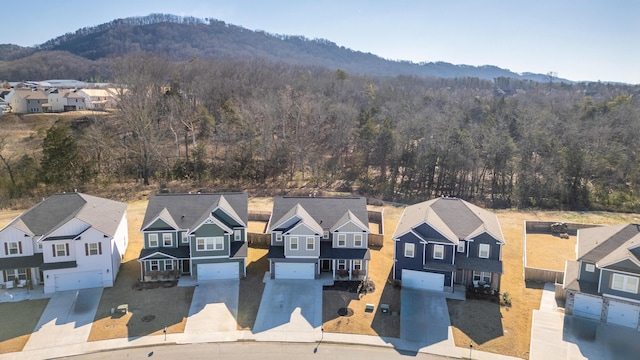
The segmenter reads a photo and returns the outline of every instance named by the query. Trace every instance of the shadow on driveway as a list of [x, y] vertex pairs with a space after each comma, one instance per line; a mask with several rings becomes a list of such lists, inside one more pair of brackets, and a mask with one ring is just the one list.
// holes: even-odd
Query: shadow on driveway
[[236, 331], [236, 320], [238, 311], [239, 283], [239, 279], [232, 279], [230, 280], [216, 280], [201, 282], [195, 287], [187, 321], [184, 332], [189, 334], [214, 331], [216, 332], [225, 331]]
[[640, 333], [634, 329], [624, 327], [605, 323], [572, 315], [565, 315], [564, 318], [562, 337], [563, 341], [576, 344], [579, 350], [584, 357], [588, 359], [631, 359], [638, 358], [640, 351]]

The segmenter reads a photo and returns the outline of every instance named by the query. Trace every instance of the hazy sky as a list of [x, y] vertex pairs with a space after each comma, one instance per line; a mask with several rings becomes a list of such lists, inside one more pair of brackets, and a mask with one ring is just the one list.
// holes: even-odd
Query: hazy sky
[[68, 32], [125, 17], [162, 13], [203, 18], [213, 18], [250, 29], [274, 33], [327, 39], [341, 46], [378, 55], [384, 58], [417, 62], [445, 61], [457, 64], [480, 65], [494, 65], [517, 72], [556, 73], [560, 77], [572, 80], [613, 81], [640, 84], [640, 0], [352, 0], [228, 0], [224, 1], [210, 0], [110, 0], [101, 2], [72, 0], [57, 2], [33, 0], [28, 7], [16, 1], [6, 1], [1, 10], [0, 43], [11, 43], [25, 46], [36, 45]]

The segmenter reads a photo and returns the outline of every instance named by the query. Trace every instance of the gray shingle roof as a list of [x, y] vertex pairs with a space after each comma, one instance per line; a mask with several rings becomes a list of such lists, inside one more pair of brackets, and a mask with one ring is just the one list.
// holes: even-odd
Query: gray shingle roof
[[111, 200], [80, 193], [62, 193], [53, 195], [26, 211], [7, 225], [16, 227], [32, 236], [45, 236], [75, 217], [89, 224], [94, 228], [110, 236], [114, 236], [121, 219], [127, 209], [127, 204]]
[[634, 248], [640, 246], [640, 225], [632, 224], [623, 224], [611, 226], [587, 228], [578, 230], [577, 251], [577, 260], [580, 260], [598, 264], [598, 266], [604, 266], [622, 261], [626, 259], [631, 259], [640, 263], [640, 259], [637, 256], [638, 252]]
[[394, 239], [408, 232], [424, 223], [428, 224], [457, 245], [459, 239], [470, 239], [483, 232], [487, 232], [499, 241], [505, 243], [501, 228], [496, 215], [486, 210], [458, 198], [439, 198], [409, 206], [405, 209], [397, 226], [393, 236]]
[[285, 215], [291, 211], [298, 203], [306, 211], [321, 228], [329, 229], [334, 225], [349, 211], [368, 229], [369, 225], [368, 216], [366, 205], [366, 199], [362, 197], [276, 197], [274, 200], [273, 211], [269, 223], [268, 231], [270, 231], [282, 221]]
[[[241, 221], [246, 225], [248, 221], [248, 197], [246, 193], [222, 193], [210, 194], [156, 194], [151, 196], [145, 214], [142, 224], [142, 229], [144, 229], [162, 213], [169, 214], [172, 218], [166, 220], [173, 223], [181, 229], [192, 229], [204, 221], [217, 206], [221, 204], [221, 209], [230, 206], [230, 209], [225, 209], [231, 216], [238, 216]], [[226, 201], [220, 202], [222, 195]]]

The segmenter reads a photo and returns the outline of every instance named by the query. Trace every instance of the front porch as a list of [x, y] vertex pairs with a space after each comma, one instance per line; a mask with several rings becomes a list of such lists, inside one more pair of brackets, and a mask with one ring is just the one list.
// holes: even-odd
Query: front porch
[[33, 300], [49, 298], [55, 293], [44, 293], [44, 286], [40, 284], [35, 284], [31, 286], [6, 288], [0, 289], [0, 303], [7, 302], [17, 302], [25, 300]]
[[165, 259], [161, 260], [152, 259], [150, 260], [145, 260], [141, 261], [141, 281], [144, 282], [172, 281], [179, 280], [181, 276], [190, 274], [190, 259]]
[[352, 259], [320, 259], [320, 265], [321, 277], [325, 274], [337, 281], [360, 281], [367, 279], [368, 267], [368, 260]]

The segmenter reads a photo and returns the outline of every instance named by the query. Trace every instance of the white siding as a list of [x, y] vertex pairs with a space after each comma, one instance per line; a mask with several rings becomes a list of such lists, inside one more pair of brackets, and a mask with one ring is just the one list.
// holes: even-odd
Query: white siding
[[[6, 227], [0, 234], [0, 257], [21, 256], [30, 256], [34, 254], [34, 249], [33, 242], [31, 237], [25, 236], [25, 233], [13, 227]], [[22, 254], [16, 255], [5, 255], [5, 244], [10, 242], [21, 242], [22, 246]]]
[[47, 236], [67, 236], [80, 234], [80, 233], [89, 228], [89, 224], [76, 218], [73, 218], [63, 225], [59, 227]]

